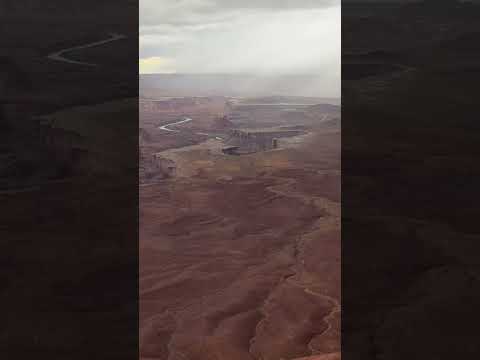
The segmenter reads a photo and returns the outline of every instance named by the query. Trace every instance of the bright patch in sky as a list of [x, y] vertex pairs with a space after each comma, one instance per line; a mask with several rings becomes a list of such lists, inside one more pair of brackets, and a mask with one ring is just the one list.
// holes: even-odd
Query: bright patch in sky
[[171, 59], [166, 58], [157, 56], [152, 57], [142, 58], [139, 61], [139, 72], [143, 74], [160, 73], [174, 73], [176, 72], [175, 68], [174, 63]]

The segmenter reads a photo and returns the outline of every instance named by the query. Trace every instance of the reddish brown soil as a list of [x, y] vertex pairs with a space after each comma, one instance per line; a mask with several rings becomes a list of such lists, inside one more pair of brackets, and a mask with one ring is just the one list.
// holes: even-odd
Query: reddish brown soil
[[293, 359], [315, 354], [334, 354], [318, 359], [329, 360], [338, 359], [340, 323], [340, 251], [339, 196], [340, 142], [339, 131], [315, 129], [316, 134], [299, 147], [235, 157], [191, 149], [176, 153], [176, 158], [187, 158], [181, 164], [189, 169], [179, 169], [177, 177], [140, 187], [140, 358], [145, 359], [225, 359], [234, 360], [263, 359]]

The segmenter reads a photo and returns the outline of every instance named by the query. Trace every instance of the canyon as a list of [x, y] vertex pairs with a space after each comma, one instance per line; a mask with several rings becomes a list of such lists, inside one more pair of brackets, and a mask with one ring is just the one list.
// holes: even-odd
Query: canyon
[[[329, 121], [323, 121], [325, 114], [310, 104], [300, 111], [290, 107], [295, 115], [290, 118], [283, 108], [258, 106], [238, 107], [239, 98], [216, 97], [188, 99], [165, 99], [154, 103], [144, 99], [141, 109], [140, 234], [140, 359], [295, 359], [314, 355], [321, 359], [339, 359], [340, 349], [340, 108], [328, 114]], [[163, 131], [158, 127], [173, 123], [187, 116], [191, 121], [168, 126], [176, 132]], [[238, 156], [231, 156], [224, 150], [235, 148]]]

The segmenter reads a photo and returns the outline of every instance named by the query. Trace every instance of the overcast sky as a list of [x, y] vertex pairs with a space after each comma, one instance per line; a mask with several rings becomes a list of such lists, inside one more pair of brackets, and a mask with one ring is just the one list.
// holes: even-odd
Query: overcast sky
[[263, 74], [309, 74], [324, 75], [332, 85], [340, 82], [341, 27], [340, 0], [140, 0], [140, 73], [240, 73]]

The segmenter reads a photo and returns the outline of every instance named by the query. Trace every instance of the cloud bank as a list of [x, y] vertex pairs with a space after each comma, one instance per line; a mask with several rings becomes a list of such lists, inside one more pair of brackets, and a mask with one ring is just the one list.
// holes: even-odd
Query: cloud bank
[[183, 0], [176, 1], [165, 0], [140, 0], [140, 73], [227, 73], [280, 75], [291, 74], [310, 74], [323, 77], [324, 85], [340, 89], [341, 24], [340, 1], [336, 0]]

